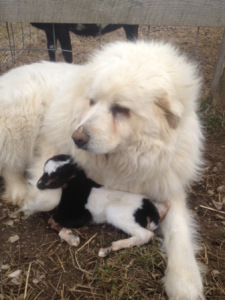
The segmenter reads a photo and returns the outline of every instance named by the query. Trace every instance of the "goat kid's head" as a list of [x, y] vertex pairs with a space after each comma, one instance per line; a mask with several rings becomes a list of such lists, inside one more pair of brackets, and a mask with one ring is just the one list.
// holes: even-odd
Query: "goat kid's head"
[[42, 190], [46, 189], [50, 189], [65, 188], [70, 180], [76, 177], [76, 170], [78, 170], [77, 166], [74, 162], [71, 156], [62, 154], [54, 156], [47, 160], [44, 166], [44, 172], [42, 176], [40, 178], [37, 183], [37, 187]]

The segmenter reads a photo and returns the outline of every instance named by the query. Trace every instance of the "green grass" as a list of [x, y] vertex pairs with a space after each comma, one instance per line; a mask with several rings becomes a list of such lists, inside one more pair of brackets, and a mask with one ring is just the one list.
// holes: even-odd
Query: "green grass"
[[105, 298], [114, 300], [131, 299], [135, 300], [138, 299], [163, 299], [162, 294], [154, 294], [161, 284], [160, 278], [162, 278], [165, 268], [165, 261], [160, 252], [158, 247], [155, 242], [148, 244], [139, 248], [135, 247], [131, 249], [125, 249], [115, 253], [111, 253], [109, 257], [105, 259], [100, 259], [99, 262], [94, 271], [93, 278], [93, 284], [97, 286], [105, 292]]
[[207, 131], [211, 134], [218, 132], [222, 129], [225, 129], [225, 111], [215, 107], [215, 106], [212, 105], [211, 100], [209, 97], [205, 99], [203, 99], [201, 100], [200, 105], [200, 115], [203, 126]]

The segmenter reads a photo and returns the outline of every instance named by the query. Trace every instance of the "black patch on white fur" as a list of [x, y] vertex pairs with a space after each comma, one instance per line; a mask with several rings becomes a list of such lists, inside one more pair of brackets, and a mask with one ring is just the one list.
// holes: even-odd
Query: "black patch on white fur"
[[93, 187], [97, 188], [102, 186], [87, 178], [85, 174], [82, 170], [79, 170], [76, 175], [74, 179], [69, 181], [67, 188], [63, 189], [61, 199], [56, 211], [56, 212], [53, 216], [54, 220], [62, 226], [64, 227], [71, 228], [80, 227], [88, 224], [92, 219], [91, 213], [85, 208], [85, 204], [87, 203], [89, 196]]
[[[61, 199], [56, 211], [53, 215], [54, 220], [62, 226], [64, 227], [71, 228], [80, 227], [85, 225], [91, 221], [92, 217], [89, 211], [85, 208], [85, 204], [87, 203], [89, 196], [93, 187], [97, 188], [101, 186], [90, 179], [86, 177], [85, 172], [71, 159], [70, 163], [64, 165], [57, 170], [58, 182], [62, 182], [63, 181], [67, 183], [67, 187], [62, 190], [62, 194]], [[58, 158], [58, 160], [65, 160], [69, 158], [69, 156], [63, 155], [55, 156], [54, 159]], [[76, 176], [74, 178], [70, 175], [74, 174]]]
[[49, 162], [56, 163], [56, 166], [58, 162], [65, 162], [65, 163], [55, 168], [55, 170], [48, 175], [46, 171], [37, 183], [38, 188], [43, 189], [51, 189], [62, 188], [62, 193], [59, 205], [57, 207], [53, 215], [53, 219], [59, 224], [64, 227], [71, 228], [80, 227], [85, 225], [91, 221], [92, 217], [89, 211], [85, 208], [85, 204], [87, 203], [89, 196], [93, 187], [97, 188], [102, 187], [90, 179], [86, 177], [85, 172], [73, 161], [72, 157], [68, 155], [61, 154], [53, 157], [49, 159], [46, 163]]
[[137, 209], [134, 214], [135, 221], [143, 227], [146, 228], [148, 224], [148, 217], [150, 220], [150, 222], [152, 222], [157, 226], [158, 226], [160, 218], [159, 212], [158, 211], [155, 205], [148, 199], [142, 199], [142, 207]]

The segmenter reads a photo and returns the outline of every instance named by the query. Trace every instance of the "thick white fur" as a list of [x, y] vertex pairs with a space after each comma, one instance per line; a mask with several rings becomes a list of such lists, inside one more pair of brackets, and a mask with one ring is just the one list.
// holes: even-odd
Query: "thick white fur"
[[[40, 160], [44, 161], [49, 158], [49, 153], [56, 154], [56, 148], [54, 144], [47, 142], [45, 149], [44, 138], [40, 134], [44, 119], [47, 111], [63, 86], [63, 81], [70, 80], [72, 74], [75, 81], [77, 72], [79, 72], [80, 67], [64, 63], [56, 64], [48, 62], [42, 62], [20, 67], [10, 71], [0, 78], [0, 142], [0, 171], [6, 182], [6, 191], [4, 198], [12, 203], [26, 206], [26, 200], [23, 199], [27, 193], [27, 189], [31, 189], [30, 193], [34, 193], [30, 184], [24, 181], [24, 173], [30, 168], [35, 168], [40, 169], [41, 174], [43, 166], [40, 165]], [[39, 206], [39, 200], [29, 196], [30, 202], [29, 211], [36, 211], [36, 205]], [[48, 210], [55, 207], [55, 203], [43, 202], [43, 210]], [[61, 191], [53, 191], [52, 195], [58, 194], [57, 199], [61, 196]], [[58, 100], [63, 104], [64, 98], [62, 93], [62, 99]], [[56, 116], [55, 122], [61, 122]], [[34, 176], [32, 176], [33, 183], [36, 184]], [[46, 198], [49, 193], [46, 191]]]
[[[109, 188], [144, 194], [148, 197], [160, 201], [170, 200], [171, 207], [163, 223], [162, 228], [165, 238], [164, 247], [168, 257], [168, 265], [164, 280], [165, 288], [170, 299], [183, 300], [191, 300], [204, 299], [201, 274], [195, 257], [196, 243], [194, 238], [193, 221], [186, 206], [186, 187], [197, 177], [201, 161], [202, 134], [198, 118], [196, 113], [200, 87], [200, 79], [196, 71], [195, 65], [191, 63], [172, 46], [158, 42], [147, 43], [143, 42], [132, 43], [120, 42], [109, 45], [97, 52], [85, 66], [54, 65], [50, 63], [35, 64], [12, 71], [2, 77], [0, 81], [0, 108], [1, 114], [0, 163], [7, 185], [6, 197], [15, 203], [20, 202], [23, 210], [32, 212], [42, 209], [42, 203], [49, 201], [49, 195], [36, 189], [36, 181], [40, 177], [45, 160], [58, 152], [71, 154], [85, 170], [88, 176]], [[84, 130], [89, 136], [87, 151], [81, 150], [74, 145], [71, 136], [77, 128]], [[114, 104], [129, 108], [129, 114], [118, 113], [113, 115], [112, 108]], [[22, 173], [28, 168], [30, 176], [28, 190], [22, 179]], [[56, 198], [51, 198], [49, 209], [58, 204], [60, 192]]]

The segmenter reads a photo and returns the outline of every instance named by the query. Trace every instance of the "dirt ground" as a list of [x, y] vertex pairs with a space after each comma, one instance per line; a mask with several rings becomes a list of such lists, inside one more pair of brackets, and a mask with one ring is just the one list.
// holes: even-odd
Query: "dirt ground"
[[[93, 226], [87, 226], [75, 231], [81, 238], [81, 244], [76, 248], [70, 246], [60, 240], [56, 233], [50, 230], [47, 225], [48, 214], [37, 214], [26, 219], [22, 215], [18, 215], [15, 208], [0, 202], [0, 299], [57, 300], [83, 299], [110, 300], [118, 299], [125, 300], [129, 299], [142, 300], [152, 299], [157, 300], [167, 299], [160, 280], [163, 276], [166, 265], [165, 257], [159, 250], [159, 241], [155, 240], [148, 245], [112, 253], [109, 257], [104, 259], [97, 256], [100, 247], [109, 245], [111, 241], [126, 237], [123, 233], [107, 225]], [[149, 38], [154, 39], [161, 38], [172, 41], [185, 51], [192, 55], [197, 52], [195, 58], [199, 63], [205, 79], [200, 113], [205, 130], [206, 141], [204, 154], [206, 162], [202, 179], [191, 188], [188, 201], [199, 225], [202, 249], [198, 256], [199, 261], [206, 265], [205, 276], [205, 293], [208, 300], [220, 300], [225, 299], [225, 154], [225, 116], [223, 111], [217, 110], [211, 106], [208, 96], [215, 63], [223, 31], [219, 29], [200, 29], [196, 47], [196, 28], [152, 27]], [[25, 44], [21, 47], [18, 27], [14, 27], [17, 43], [15, 49], [15, 66], [48, 58], [45, 49], [45, 36], [33, 29], [31, 36], [25, 37]], [[85, 60], [88, 53], [99, 46], [99, 38], [84, 38], [73, 36], [74, 56], [74, 62], [79, 63]], [[0, 39], [6, 41], [0, 47], [0, 64], [2, 73], [12, 67], [11, 54], [7, 49], [8, 45], [8, 40], [4, 24], [0, 24]], [[101, 38], [102, 43], [117, 39], [125, 39], [122, 29]], [[148, 27], [142, 27], [140, 31], [140, 38], [147, 39]], [[10, 277], [15, 270], [20, 275]], [[18, 238], [15, 242], [10, 241], [12, 237]], [[59, 52], [58, 57], [63, 60]]]

